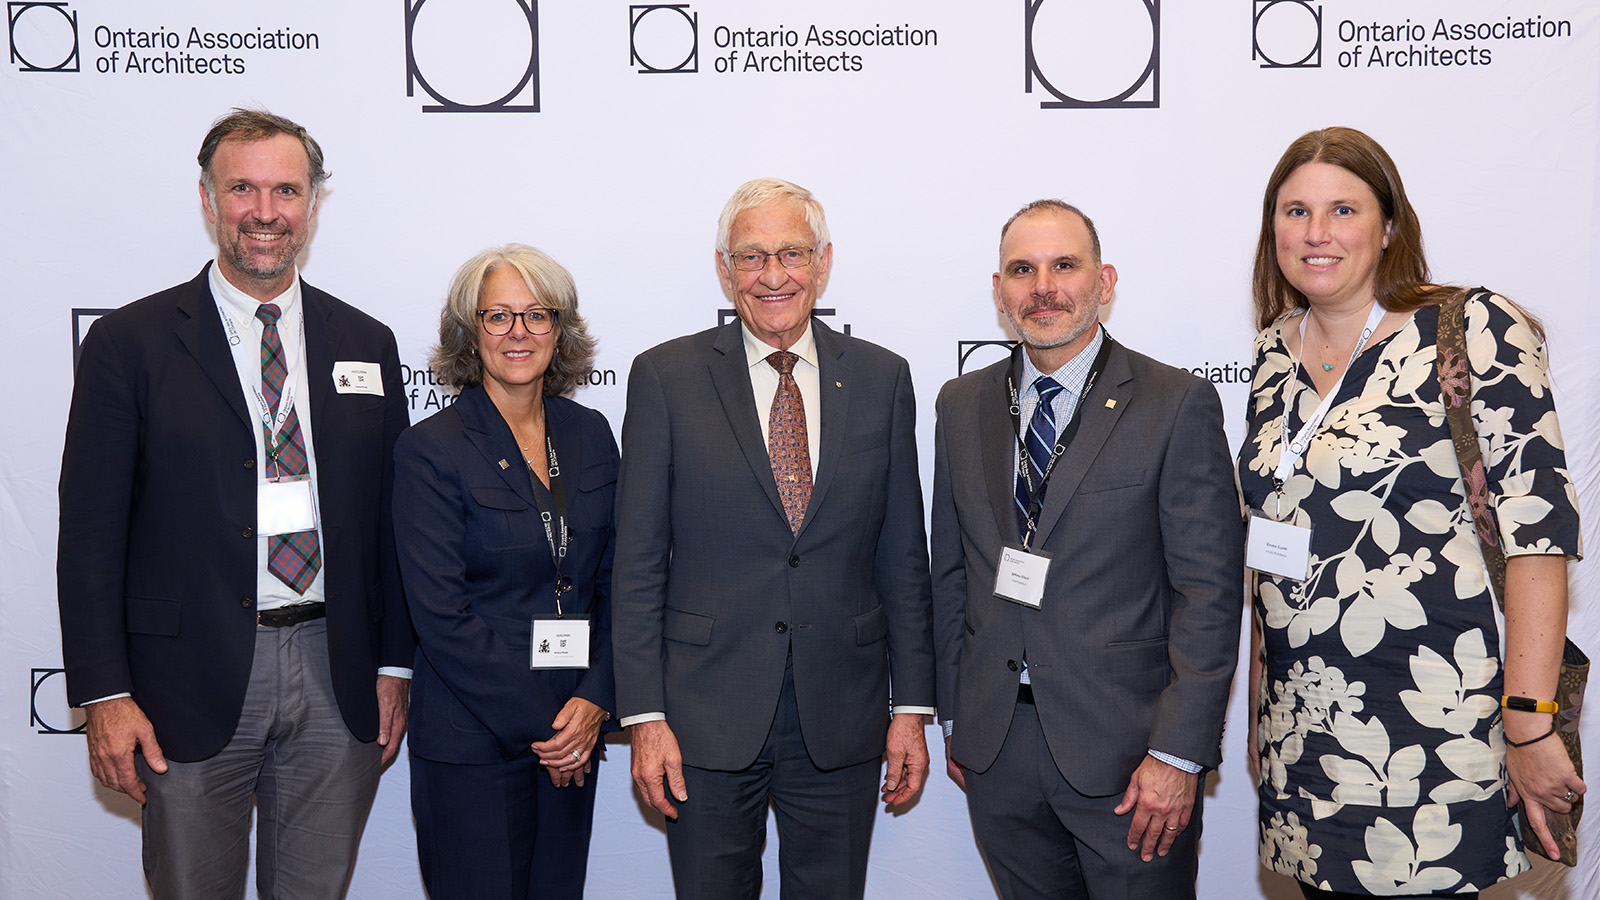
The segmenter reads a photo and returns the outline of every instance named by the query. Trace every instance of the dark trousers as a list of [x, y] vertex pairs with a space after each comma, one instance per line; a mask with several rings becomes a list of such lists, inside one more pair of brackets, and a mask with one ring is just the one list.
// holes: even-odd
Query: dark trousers
[[880, 758], [834, 770], [820, 770], [809, 759], [800, 730], [791, 670], [786, 675], [771, 731], [755, 762], [744, 770], [729, 772], [683, 767], [689, 800], [678, 804], [679, 818], [667, 824], [668, 848], [678, 900], [754, 900], [760, 895], [763, 877], [761, 861], [769, 802], [775, 812], [779, 842], [780, 900], [859, 900], [864, 894], [870, 838], [875, 818]]
[[598, 768], [585, 776], [585, 784], [555, 788], [535, 755], [497, 764], [469, 765], [433, 761], [411, 755], [411, 802], [416, 823], [419, 867], [430, 900], [578, 900], [583, 896], [593, 819]]
[[1118, 817], [1112, 810], [1121, 802], [1122, 792], [1106, 797], [1081, 795], [1061, 775], [1052, 758], [1033, 704], [1018, 703], [1004, 744], [994, 764], [985, 772], [966, 771], [968, 803], [974, 831], [1003, 900], [1194, 900], [1203, 785], [1198, 790], [1190, 823], [1166, 855], [1144, 862], [1137, 850], [1128, 850], [1127, 837], [1133, 813]]

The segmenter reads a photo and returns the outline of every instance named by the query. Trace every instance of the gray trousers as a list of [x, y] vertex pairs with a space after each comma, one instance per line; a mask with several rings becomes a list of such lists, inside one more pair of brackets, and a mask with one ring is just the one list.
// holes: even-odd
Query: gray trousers
[[1019, 702], [997, 761], [985, 772], [966, 771], [968, 802], [974, 831], [1003, 900], [1194, 900], [1204, 781], [1200, 782], [1190, 823], [1175, 841], [1168, 855], [1144, 862], [1138, 852], [1127, 848], [1127, 836], [1134, 812], [1118, 817], [1113, 811], [1123, 796], [1096, 797], [1080, 794], [1061, 775], [1052, 759], [1034, 705]]
[[287, 627], [258, 629], [249, 685], [235, 735], [217, 755], [195, 763], [170, 762], [167, 774], [155, 775], [139, 755], [138, 774], [148, 787], [148, 800], [142, 811], [144, 869], [156, 900], [231, 900], [244, 897], [248, 870], [252, 807], [257, 815], [257, 893], [262, 900], [340, 900], [347, 890], [363, 826], [375, 796], [382, 750], [375, 742], [360, 743], [350, 733], [335, 702], [329, 669], [325, 619]]

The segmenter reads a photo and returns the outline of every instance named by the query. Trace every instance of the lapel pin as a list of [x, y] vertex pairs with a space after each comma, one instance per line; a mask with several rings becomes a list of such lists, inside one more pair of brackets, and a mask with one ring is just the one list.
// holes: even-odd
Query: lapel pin
[[500, 459], [498, 462], [499, 466], [504, 470], [509, 468], [509, 463], [504, 459]]
[[842, 382], [836, 380], [835, 384], [837, 388], [842, 388]]
[[1114, 409], [1116, 405], [1116, 399], [1112, 398], [1108, 398], [1105, 403], [1105, 407], [1109, 409]]

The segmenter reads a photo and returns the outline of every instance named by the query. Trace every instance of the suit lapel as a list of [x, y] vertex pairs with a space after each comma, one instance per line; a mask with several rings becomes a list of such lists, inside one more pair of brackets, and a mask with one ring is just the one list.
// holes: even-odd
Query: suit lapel
[[332, 371], [343, 335], [333, 322], [333, 307], [321, 291], [301, 281], [301, 299], [306, 355], [306, 389], [310, 402], [311, 426], [316, 445], [332, 449], [337, 446], [338, 423], [327, 408], [333, 387]]
[[1016, 479], [1016, 423], [1012, 416], [1010, 400], [1005, 377], [1009, 371], [1014, 380], [1020, 380], [1022, 346], [1020, 342], [1014, 351], [1009, 366], [992, 366], [990, 382], [979, 394], [979, 436], [982, 466], [997, 529], [1003, 541], [1014, 544], [1020, 541], [1015, 501]]
[[1120, 344], [1113, 343], [1108, 352], [1106, 367], [1098, 383], [1088, 395], [1080, 400], [1082, 411], [1078, 432], [1051, 475], [1038, 526], [1040, 547], [1048, 540], [1089, 468], [1097, 458], [1120, 417], [1126, 409], [1132, 394], [1132, 375], [1127, 352]]
[[819, 366], [818, 401], [820, 405], [819, 425], [821, 432], [818, 444], [818, 459], [813, 461], [814, 481], [801, 531], [810, 523], [833, 479], [842, 456], [853, 384], [853, 370], [842, 343], [832, 330], [814, 319], [812, 325]]
[[[507, 486], [530, 505], [535, 503], [528, 470], [510, 429], [481, 386], [463, 390], [453, 405], [461, 417], [467, 438], [490, 465], [500, 476]], [[557, 451], [563, 466], [569, 465], [559, 439]]]
[[201, 369], [244, 423], [254, 426], [257, 421], [249, 411], [231, 350], [227, 342], [217, 306], [209, 287], [209, 262], [197, 278], [190, 282], [178, 303], [178, 310], [187, 317], [175, 330], [176, 336], [194, 358]]
[[746, 360], [740, 322], [734, 321], [725, 326], [716, 338], [709, 363], [710, 375], [731, 429], [753, 474], [777, 512], [786, 517], [773, 475], [767, 448], [763, 439]]

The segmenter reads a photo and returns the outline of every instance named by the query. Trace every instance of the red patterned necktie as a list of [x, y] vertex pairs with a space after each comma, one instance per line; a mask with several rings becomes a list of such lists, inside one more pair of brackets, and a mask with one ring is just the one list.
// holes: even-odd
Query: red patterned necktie
[[[268, 571], [300, 594], [305, 594], [321, 565], [319, 539], [315, 529], [301, 532], [274, 535], [269, 538]], [[287, 379], [286, 362], [277, 324], [281, 311], [277, 304], [265, 303], [258, 308], [256, 316], [265, 324], [261, 347], [262, 389], [274, 422], [277, 417], [281, 395]], [[292, 405], [274, 443], [271, 426], [263, 425], [263, 438], [267, 456], [269, 478], [309, 475], [307, 454], [296, 411]]]
[[792, 373], [799, 356], [787, 351], [777, 351], [767, 357], [767, 361], [779, 374], [779, 384], [769, 413], [768, 446], [772, 470], [792, 532], [798, 533], [804, 518], [812, 486], [812, 476], [804, 402]]

